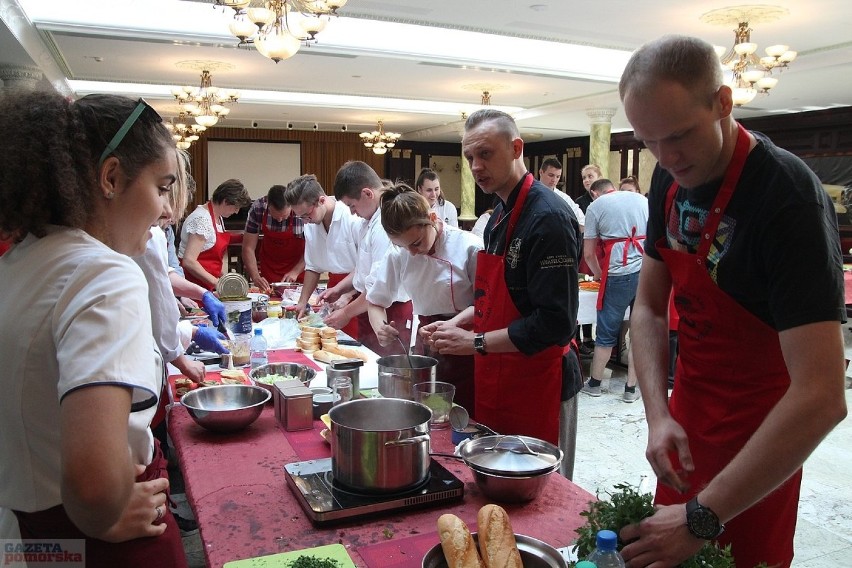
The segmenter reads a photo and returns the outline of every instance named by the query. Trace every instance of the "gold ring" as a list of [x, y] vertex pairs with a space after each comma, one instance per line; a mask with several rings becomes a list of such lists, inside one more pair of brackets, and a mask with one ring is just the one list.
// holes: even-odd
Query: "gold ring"
[[163, 517], [164, 513], [160, 506], [156, 506], [155, 509], [156, 515], [155, 522], [160, 520]]

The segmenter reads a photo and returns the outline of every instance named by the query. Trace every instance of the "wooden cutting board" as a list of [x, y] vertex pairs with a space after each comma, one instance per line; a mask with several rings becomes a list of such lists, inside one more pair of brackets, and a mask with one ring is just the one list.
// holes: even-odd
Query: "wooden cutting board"
[[289, 552], [233, 561], [225, 563], [223, 568], [287, 568], [298, 558], [305, 555], [309, 555], [321, 559], [329, 559], [335, 562], [339, 568], [356, 568], [343, 545], [339, 544], [328, 545]]

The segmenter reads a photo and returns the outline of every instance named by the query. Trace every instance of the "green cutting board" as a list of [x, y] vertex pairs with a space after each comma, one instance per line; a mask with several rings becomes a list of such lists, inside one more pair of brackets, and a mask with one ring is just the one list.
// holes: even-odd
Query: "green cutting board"
[[286, 568], [294, 561], [301, 556], [308, 555], [322, 559], [328, 558], [336, 562], [339, 568], [356, 568], [343, 545], [337, 544], [323, 546], [253, 558], [233, 561], [225, 563], [223, 568]]

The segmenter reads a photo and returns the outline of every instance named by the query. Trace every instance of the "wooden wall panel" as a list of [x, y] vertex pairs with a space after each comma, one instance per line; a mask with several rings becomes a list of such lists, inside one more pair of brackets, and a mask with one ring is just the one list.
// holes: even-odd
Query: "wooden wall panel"
[[201, 138], [189, 148], [192, 165], [192, 173], [197, 185], [194, 204], [204, 203], [215, 188], [209, 186], [207, 175], [207, 165], [208, 155], [207, 144], [209, 140], [255, 142], [298, 141], [301, 145], [301, 172], [315, 174], [327, 193], [332, 194], [334, 178], [338, 169], [348, 160], [361, 160], [371, 165], [381, 177], [386, 177], [386, 155], [377, 155], [363, 146], [357, 133], [339, 132], [257, 129], [214, 127], [203, 134]]

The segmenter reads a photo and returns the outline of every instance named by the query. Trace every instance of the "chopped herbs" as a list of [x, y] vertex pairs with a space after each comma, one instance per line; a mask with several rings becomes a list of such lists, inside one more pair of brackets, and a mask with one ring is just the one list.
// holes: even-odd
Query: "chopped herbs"
[[288, 568], [340, 568], [337, 561], [329, 557], [323, 558], [319, 558], [308, 555], [299, 556], [299, 557], [288, 565]]

